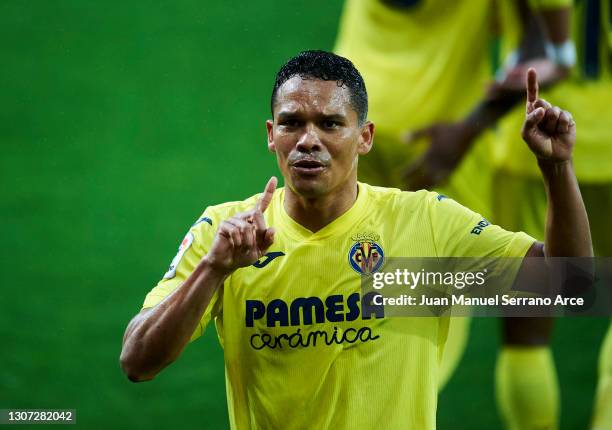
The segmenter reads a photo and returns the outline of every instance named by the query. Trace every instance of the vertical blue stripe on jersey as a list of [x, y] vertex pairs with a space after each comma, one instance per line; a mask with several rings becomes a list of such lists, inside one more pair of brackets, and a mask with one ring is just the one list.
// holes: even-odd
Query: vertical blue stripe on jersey
[[601, 15], [600, 0], [586, 0], [586, 5], [584, 24], [585, 37], [584, 42], [584, 73], [586, 78], [597, 78], [599, 74], [599, 70], [600, 66], [599, 61], [599, 48], [601, 24]]

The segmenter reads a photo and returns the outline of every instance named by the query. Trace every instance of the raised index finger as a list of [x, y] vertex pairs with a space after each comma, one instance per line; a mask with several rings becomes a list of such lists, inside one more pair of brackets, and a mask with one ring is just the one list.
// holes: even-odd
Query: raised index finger
[[527, 74], [527, 99], [528, 103], [533, 103], [537, 100], [538, 96], [538, 89], [537, 74], [534, 68], [529, 68]]
[[266, 210], [270, 203], [277, 185], [277, 178], [273, 176], [269, 179], [262, 195], [256, 206], [256, 210], [262, 213]]

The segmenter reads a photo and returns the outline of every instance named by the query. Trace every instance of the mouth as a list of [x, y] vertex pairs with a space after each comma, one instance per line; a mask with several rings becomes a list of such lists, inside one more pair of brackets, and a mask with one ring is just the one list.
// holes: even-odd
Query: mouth
[[291, 168], [299, 173], [304, 174], [310, 175], [317, 174], [321, 173], [326, 167], [326, 165], [320, 161], [315, 159], [301, 159], [291, 164]]

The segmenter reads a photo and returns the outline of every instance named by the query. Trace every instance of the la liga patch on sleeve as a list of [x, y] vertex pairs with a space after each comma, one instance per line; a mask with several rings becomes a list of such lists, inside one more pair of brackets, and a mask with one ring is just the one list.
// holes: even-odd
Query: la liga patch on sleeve
[[170, 279], [176, 276], [176, 269], [181, 260], [185, 253], [189, 248], [192, 244], [194, 239], [194, 235], [189, 231], [181, 243], [178, 249], [177, 253], [173, 259], [166, 273], [164, 274], [163, 279]]

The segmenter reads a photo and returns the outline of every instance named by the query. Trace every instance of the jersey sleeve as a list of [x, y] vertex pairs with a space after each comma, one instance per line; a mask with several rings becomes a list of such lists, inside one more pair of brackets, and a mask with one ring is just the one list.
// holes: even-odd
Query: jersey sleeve
[[524, 257], [528, 250], [536, 240], [522, 232], [509, 232], [499, 226], [492, 224], [482, 216], [472, 211], [453, 200], [432, 192], [430, 198], [430, 214], [432, 233], [438, 257]]
[[[142, 308], [151, 308], [159, 303], [175, 290], [180, 287], [193, 271], [197, 265], [210, 249], [216, 230], [212, 217], [207, 216], [206, 212], [193, 224], [181, 242], [179, 248], [168, 269], [156, 286], [147, 294]], [[212, 318], [219, 316], [221, 312], [222, 300], [220, 296], [221, 287], [214, 294], [191, 338], [191, 342], [201, 336], [205, 328]]]

